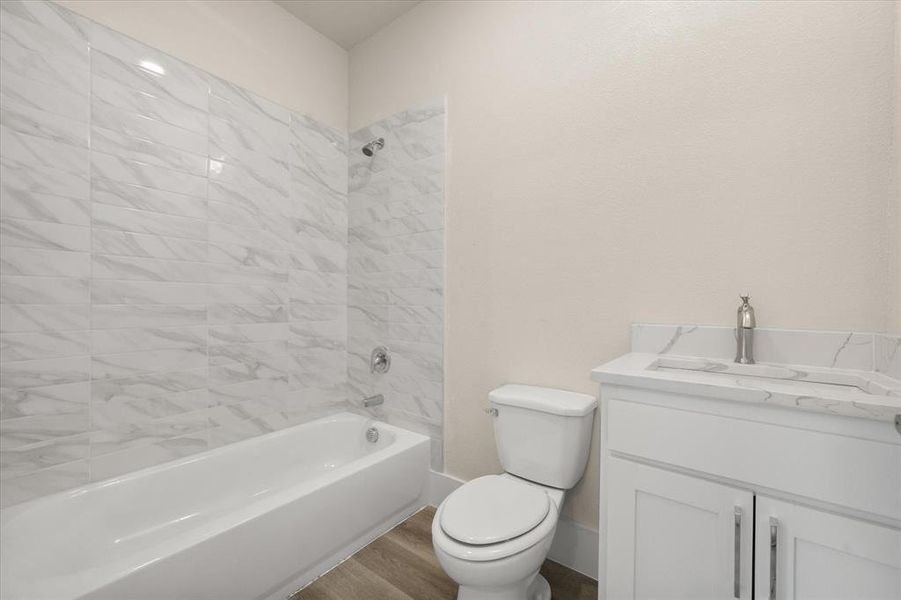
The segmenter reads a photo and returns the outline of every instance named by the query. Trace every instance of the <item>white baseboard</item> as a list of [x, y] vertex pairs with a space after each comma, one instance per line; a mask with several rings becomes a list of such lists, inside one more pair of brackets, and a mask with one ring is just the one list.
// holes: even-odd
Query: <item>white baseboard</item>
[[548, 555], [550, 559], [596, 580], [598, 576], [598, 564], [599, 536], [598, 531], [587, 527], [570, 519], [563, 517], [558, 521], [557, 530]]
[[452, 492], [466, 482], [451, 475], [434, 471], [430, 471], [429, 478], [428, 501], [431, 505], [436, 507]]
[[[557, 529], [548, 557], [552, 560], [592, 578], [597, 580], [598, 572], [598, 558], [599, 540], [598, 531], [589, 528], [562, 516], [558, 522]], [[428, 497], [430, 505], [437, 506], [452, 492], [466, 482], [448, 474], [430, 471]]]

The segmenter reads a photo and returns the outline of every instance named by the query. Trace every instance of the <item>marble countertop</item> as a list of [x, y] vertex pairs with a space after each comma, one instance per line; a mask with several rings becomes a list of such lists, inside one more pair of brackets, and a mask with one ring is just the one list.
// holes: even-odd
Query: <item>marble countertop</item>
[[[878, 372], [776, 364], [771, 363], [751, 366], [736, 365], [728, 360], [632, 352], [592, 370], [592, 379], [602, 384], [611, 384], [744, 402], [780, 406], [814, 412], [892, 422], [901, 411], [901, 382]], [[753, 372], [772, 376], [751, 376]]]

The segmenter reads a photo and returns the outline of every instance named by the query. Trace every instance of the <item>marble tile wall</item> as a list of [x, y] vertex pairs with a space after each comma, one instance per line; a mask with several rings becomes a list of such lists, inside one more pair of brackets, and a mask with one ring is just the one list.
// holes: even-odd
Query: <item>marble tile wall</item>
[[[361, 398], [376, 393], [385, 394], [385, 405], [370, 412], [382, 419], [429, 435], [432, 439], [432, 469], [442, 470], [444, 288], [444, 199], [445, 113], [443, 100], [419, 108], [403, 111], [352, 133], [349, 146], [348, 243], [348, 374], [351, 406], [358, 407]], [[385, 376], [369, 373], [370, 350], [379, 345], [389, 346], [393, 360], [391, 369]], [[360, 147], [378, 137], [385, 139], [385, 148], [370, 158], [363, 155]]]
[[0, 507], [220, 446], [345, 408], [347, 373], [347, 136], [47, 2], [3, 1], [0, 23], [0, 252]]

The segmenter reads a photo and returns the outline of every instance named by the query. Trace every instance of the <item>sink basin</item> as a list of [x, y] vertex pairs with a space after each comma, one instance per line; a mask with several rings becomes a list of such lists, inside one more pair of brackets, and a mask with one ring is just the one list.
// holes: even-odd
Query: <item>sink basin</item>
[[875, 381], [869, 377], [854, 372], [831, 369], [803, 369], [778, 365], [760, 364], [742, 364], [730, 362], [696, 358], [660, 357], [648, 366], [647, 370], [701, 372], [717, 375], [728, 376], [732, 379], [754, 378], [775, 381], [796, 381], [811, 384], [815, 387], [826, 386], [833, 388], [843, 388], [872, 395], [887, 396], [901, 395], [901, 391]]
[[592, 379], [605, 386], [654, 390], [692, 397], [696, 396], [768, 406], [774, 406], [839, 416], [861, 418], [891, 423], [901, 419], [901, 382], [880, 372], [778, 363], [767, 363], [748, 365], [735, 363], [728, 357], [708, 357], [634, 352], [622, 356], [592, 370]]

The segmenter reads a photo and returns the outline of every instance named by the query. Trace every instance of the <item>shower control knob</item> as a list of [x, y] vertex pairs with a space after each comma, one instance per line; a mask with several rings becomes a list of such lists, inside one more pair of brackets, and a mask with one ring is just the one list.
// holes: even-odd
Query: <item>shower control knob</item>
[[380, 346], [373, 349], [370, 358], [370, 372], [374, 374], [376, 373], [383, 374], [389, 371], [391, 364], [391, 357], [388, 348], [384, 346]]

